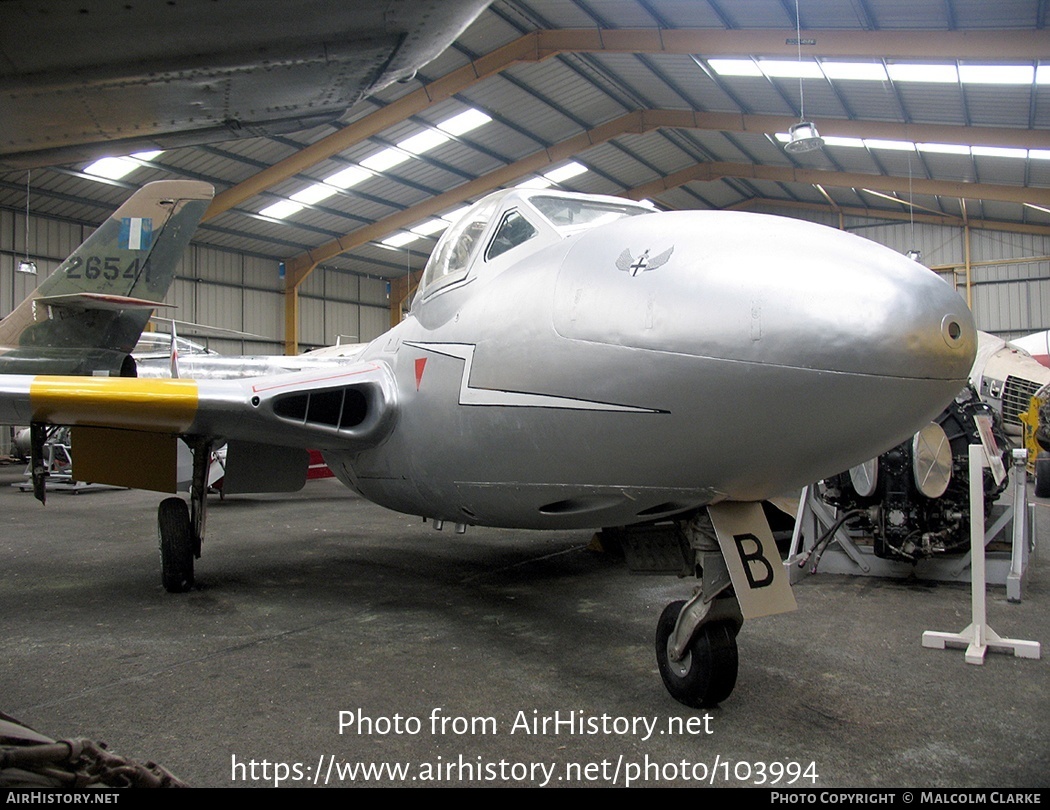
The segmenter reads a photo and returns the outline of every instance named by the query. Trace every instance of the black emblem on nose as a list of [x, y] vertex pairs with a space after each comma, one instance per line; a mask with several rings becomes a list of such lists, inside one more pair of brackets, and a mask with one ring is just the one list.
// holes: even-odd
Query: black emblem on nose
[[629, 273], [633, 278], [640, 273], [655, 269], [665, 264], [671, 256], [674, 250], [674, 246], [656, 256], [650, 257], [650, 249], [646, 249], [636, 260], [631, 254], [630, 249], [626, 249], [621, 253], [616, 262], [616, 269]]

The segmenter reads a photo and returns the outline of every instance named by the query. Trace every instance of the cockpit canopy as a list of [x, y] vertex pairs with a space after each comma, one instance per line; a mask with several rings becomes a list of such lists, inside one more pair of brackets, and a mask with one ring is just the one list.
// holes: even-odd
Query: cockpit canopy
[[511, 189], [493, 193], [474, 204], [440, 238], [424, 270], [416, 301], [466, 279], [473, 267], [496, 260], [524, 244], [540, 247], [621, 218], [655, 212], [649, 205], [609, 196], [573, 194], [546, 190]]

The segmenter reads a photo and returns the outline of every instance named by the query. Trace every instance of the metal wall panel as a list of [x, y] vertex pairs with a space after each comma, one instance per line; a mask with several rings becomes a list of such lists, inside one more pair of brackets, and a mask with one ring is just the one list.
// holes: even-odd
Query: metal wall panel
[[243, 267], [242, 256], [236, 253], [201, 247], [197, 247], [195, 268], [197, 277], [206, 280], [238, 285], [243, 284]]
[[179, 308], [175, 310], [160, 310], [160, 314], [170, 317], [174, 317], [180, 320], [189, 321], [193, 319], [184, 315], [183, 308], [187, 303], [188, 291], [184, 290], [176, 294], [175, 289], [180, 280], [188, 284], [193, 283], [195, 277], [196, 247], [191, 245], [184, 253], [176, 266], [175, 279], [164, 300], [165, 303], [174, 305]]
[[339, 342], [341, 336], [343, 343], [360, 343], [359, 314], [361, 308], [357, 305], [333, 301], [326, 301], [324, 305], [324, 345], [332, 345]]
[[15, 279], [15, 268], [17, 260], [13, 254], [0, 254], [0, 317], [4, 317], [12, 311], [18, 302], [15, 293], [14, 283]]
[[[91, 231], [78, 224], [34, 217], [29, 220], [29, 252], [31, 258], [44, 257], [57, 260], [59, 263], [71, 254]], [[16, 251], [25, 254], [25, 221], [24, 216], [15, 228]]]
[[307, 277], [299, 286], [299, 292], [300, 296], [310, 296], [323, 297], [325, 293], [325, 271], [321, 268], [317, 268], [307, 276]]
[[302, 347], [327, 345], [324, 328], [324, 301], [321, 299], [300, 297], [299, 305], [300, 329], [299, 341]]
[[389, 300], [388, 283], [384, 280], [380, 279], [362, 278], [360, 281], [360, 299], [362, 303], [378, 305], [388, 308]]
[[1041, 272], [1044, 277], [1038, 280], [1028, 282], [1027, 287], [1029, 295], [1028, 300], [1028, 315], [1026, 333], [1038, 331], [1050, 330], [1050, 277], [1050, 267], [1044, 265]]
[[954, 228], [918, 223], [912, 225], [906, 222], [881, 224], [869, 227], [860, 226], [848, 228], [854, 233], [885, 245], [901, 253], [905, 253], [910, 249], [915, 248], [922, 251], [922, 263], [930, 267], [963, 262], [965, 257], [963, 232], [962, 228]]
[[283, 290], [283, 280], [279, 274], [279, 262], [275, 259], [268, 259], [247, 255], [243, 257], [243, 279], [246, 286], [253, 287], [258, 287], [275, 290]]
[[[0, 317], [6, 315], [39, 285], [83, 240], [89, 231], [79, 224], [31, 216], [28, 225], [28, 241], [26, 220], [23, 212], [5, 210], [0, 213], [0, 249], [4, 261], [0, 265]], [[37, 264], [37, 275], [17, 272], [18, 263], [26, 256], [27, 240], [29, 258]]]
[[197, 341], [200, 342], [205, 342], [209, 348], [224, 355], [263, 354], [268, 352], [258, 350], [254, 347], [246, 347], [242, 341], [231, 339], [209, 337], [206, 341]]
[[389, 310], [384, 308], [361, 306], [360, 311], [360, 328], [361, 342], [367, 342], [381, 335], [390, 329]]
[[973, 262], [1019, 257], [1043, 256], [1050, 255], [1050, 237], [993, 231], [974, 230], [971, 239], [971, 257]]
[[[274, 338], [277, 344], [283, 339], [284, 325], [284, 296], [278, 293], [247, 289], [244, 292], [244, 314], [243, 331], [255, 335], [260, 335]], [[278, 353], [284, 353], [282, 348]]]
[[198, 283], [197, 300], [197, 321], [200, 325], [242, 331], [243, 323], [242, 311], [244, 291], [241, 287], [235, 285]]
[[16, 259], [13, 254], [14, 223], [15, 215], [9, 210], [0, 210], [0, 317], [4, 316], [10, 312], [18, 302], [14, 300], [13, 285], [13, 276]]
[[165, 302], [174, 305], [174, 308], [165, 308], [158, 311], [159, 318], [173, 318], [177, 320], [193, 323], [198, 323], [196, 301], [197, 283], [191, 279], [176, 278], [172, 284]]
[[17, 216], [16, 212], [6, 209], [0, 210], [0, 250], [5, 252], [14, 250], [14, 239], [16, 226], [15, 224]]
[[324, 275], [324, 285], [323, 294], [326, 299], [338, 301], [358, 301], [358, 289], [359, 277], [332, 269], [326, 269], [322, 271]]

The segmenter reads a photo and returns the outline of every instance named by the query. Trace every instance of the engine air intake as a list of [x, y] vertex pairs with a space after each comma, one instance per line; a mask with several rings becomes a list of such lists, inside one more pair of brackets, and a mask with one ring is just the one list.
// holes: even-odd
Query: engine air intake
[[360, 425], [365, 419], [368, 413], [368, 398], [356, 387], [346, 387], [286, 395], [275, 398], [273, 406], [274, 413], [279, 417], [307, 425], [316, 425], [339, 429], [349, 429]]

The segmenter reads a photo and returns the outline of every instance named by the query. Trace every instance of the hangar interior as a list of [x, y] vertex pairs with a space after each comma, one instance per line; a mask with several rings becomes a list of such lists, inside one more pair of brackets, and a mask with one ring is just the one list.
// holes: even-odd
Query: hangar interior
[[[488, 191], [522, 183], [651, 200], [661, 209], [740, 209], [811, 219], [855, 232], [899, 250], [920, 249], [923, 263], [944, 274], [968, 296], [979, 328], [1008, 338], [1045, 329], [1050, 225], [1050, 65], [1046, 65], [1045, 2], [917, 2], [801, 0], [798, 21], [811, 36], [794, 45], [795, 5], [788, 0], [746, 2], [510, 2], [491, 3], [453, 45], [408, 81], [392, 84], [328, 124], [292, 133], [133, 153], [129, 159], [42, 165], [16, 137], [17, 115], [6, 115], [9, 145], [0, 161], [0, 312], [7, 313], [135, 188], [157, 179], [207, 180], [218, 194], [194, 238], [167, 300], [179, 321], [227, 330], [205, 336], [221, 353], [289, 353], [345, 340], [365, 342], [382, 333], [424, 262], [450, 216]], [[795, 154], [784, 150], [787, 129], [804, 118], [817, 124], [823, 148]], [[26, 257], [37, 263], [37, 276], [17, 272]]]
[[[1050, 329], [1050, 2], [1036, 0], [494, 0], [430, 63], [319, 124], [271, 131], [224, 120], [208, 142], [167, 144], [152, 134], [106, 129], [101, 107], [86, 95], [87, 119], [31, 142], [18, 134], [17, 96], [0, 97], [0, 317], [14, 310], [132, 192], [157, 179], [205, 180], [217, 193], [183, 257], [160, 319], [176, 318], [180, 333], [224, 354], [294, 354], [336, 343], [373, 341], [401, 317], [436, 241], [458, 214], [489, 191], [521, 185], [647, 200], [659, 210], [739, 210], [803, 219], [854, 233], [916, 258], [955, 287], [971, 308], [978, 328], [1007, 339]], [[191, 668], [210, 682], [224, 680], [225, 616], [257, 647], [283, 635], [301, 634], [346, 656], [367, 655], [371, 676], [352, 675], [351, 686], [404, 679], [412, 701], [384, 693], [375, 710], [424, 714], [465, 668], [492, 682], [505, 677], [499, 633], [489, 649], [458, 638], [500, 610], [486, 603], [487, 589], [541, 610], [543, 603], [513, 573], [521, 563], [580, 551], [579, 537], [514, 539], [495, 574], [485, 573], [495, 530], [482, 530], [461, 563], [430, 547], [420, 554], [376, 513], [344, 518], [377, 530], [375, 545], [360, 551], [401, 574], [427, 595], [459, 605], [461, 583], [472, 583], [463, 619], [442, 615], [437, 630], [413, 613], [404, 627], [368, 629], [366, 618], [325, 618], [347, 593], [328, 582], [305, 542], [288, 554], [267, 536], [254, 552], [217, 558], [228, 570], [182, 611], [135, 629], [134, 647], [169, 632]], [[989, 699], [973, 679], [944, 690], [980, 706], [975, 733], [951, 723], [952, 700], [935, 688], [958, 674], [944, 658], [930, 665], [910, 650], [890, 653], [877, 667], [907, 661], [901, 687], [940, 706], [936, 718], [894, 703], [895, 689], [865, 693], [856, 707], [824, 709], [813, 695], [775, 728], [760, 698], [732, 720], [728, 748], [745, 758], [752, 727], [768, 732], [762, 756], [793, 749], [796, 727], [826, 738], [813, 750], [827, 762], [846, 757], [833, 783], [873, 785], [916, 777], [937, 784], [979, 784], [984, 776], [1045, 788], [1048, 679], [1041, 663], [1027, 703], [1002, 692]], [[856, 595], [838, 581], [819, 597], [821, 615], [774, 624], [752, 644], [776, 651], [780, 632], [808, 637], [811, 686], [841, 699], [851, 686], [822, 680], [837, 665], [857, 677], [858, 656], [833, 640], [858, 631], [845, 619]], [[143, 758], [168, 750], [175, 765], [217, 785], [227, 780], [227, 763], [209, 762], [191, 746], [203, 717], [179, 717], [162, 744], [142, 732], [143, 714], [133, 699], [96, 733], [125, 733]], [[313, 668], [333, 685], [341, 671], [305, 641], [285, 658], [238, 660], [247, 689], [275, 695], [287, 689], [289, 667]], [[430, 678], [351, 646], [334, 620], [380, 643], [397, 632], [426, 650], [436, 637], [453, 653]], [[649, 624], [633, 616], [599, 634], [617, 650], [593, 691], [611, 685], [620, 712], [650, 697], [620, 680], [651, 675], [618, 647], [617, 632], [650, 633]], [[131, 693], [161, 672], [161, 709], [175, 714], [196, 701], [174, 667], [140, 673], [130, 661], [131, 675], [105, 675]], [[217, 713], [263, 738], [279, 714], [272, 704], [260, 709], [239, 693], [240, 673]], [[890, 585], [863, 631], [880, 640], [876, 610], [899, 611], [910, 635], [924, 626], [911, 585]], [[48, 702], [20, 686], [14, 697], [38, 719], [62, 712], [90, 727], [92, 714], [72, 696]], [[128, 519], [113, 544], [154, 530], [152, 505], [120, 492], [117, 506]], [[395, 600], [380, 584], [385, 574], [361, 566], [343, 572], [371, 609]], [[615, 596], [619, 574], [583, 595], [546, 569], [539, 578], [568, 604]], [[510, 677], [513, 687], [538, 701], [554, 666], [541, 657]], [[795, 697], [776, 653], [747, 698], [763, 687], [779, 707]], [[315, 525], [309, 495], [262, 502], [289, 525]], [[570, 659], [572, 637], [553, 643], [515, 613], [513, 631], [533, 654], [554, 643]], [[100, 597], [88, 596], [86, 615], [109, 628], [119, 586], [105, 578]], [[1006, 625], [1036, 626], [1047, 588], [1038, 580]], [[250, 510], [216, 517], [237, 548], [252, 548]], [[100, 1], [72, 11], [92, 25], [104, 25], [126, 6]], [[200, 92], [222, 92], [230, 78], [204, 64], [191, 78]], [[302, 608], [280, 591], [281, 577], [317, 590], [319, 602]], [[316, 716], [288, 735], [304, 748], [332, 733]], [[821, 148], [792, 148], [792, 128], [809, 122], [820, 133]], [[608, 573], [603, 562], [568, 563], [589, 587]], [[957, 591], [929, 595], [937, 616], [955, 616]], [[646, 585], [627, 609], [648, 610], [667, 587]], [[328, 721], [344, 697], [334, 693], [308, 695]], [[65, 136], [81, 136], [82, 159], [57, 160]], [[557, 683], [551, 706], [587, 700]], [[77, 531], [73, 505], [56, 509], [65, 532]], [[250, 586], [268, 564], [279, 572], [252, 596]], [[483, 694], [458, 700], [461, 711], [483, 712]], [[573, 631], [585, 636], [590, 622], [564, 608]], [[18, 569], [8, 599], [13, 607], [28, 578]], [[72, 654], [49, 651], [47, 666], [69, 666]], [[83, 550], [76, 561], [96, 573], [100, 563]], [[867, 734], [882, 753], [850, 747]], [[911, 744], [927, 730], [950, 742]], [[418, 756], [406, 740], [390, 740], [392, 750]], [[906, 719], [891, 729], [881, 712], [896, 711]], [[18, 515], [17, 531], [34, 532], [33, 518]], [[74, 73], [66, 93], [91, 86]], [[248, 609], [267, 627], [261, 642]], [[87, 679], [78, 693], [102, 699]], [[196, 634], [199, 609], [211, 638]], [[603, 738], [602, 755], [616, 756], [616, 746]], [[55, 587], [79, 588], [72, 575]], [[134, 141], [135, 152], [107, 146]], [[122, 643], [106, 637], [103, 654]], [[280, 752], [271, 739], [259, 751]], [[664, 740], [660, 753], [680, 753]], [[63, 553], [50, 539], [41, 549]]]

